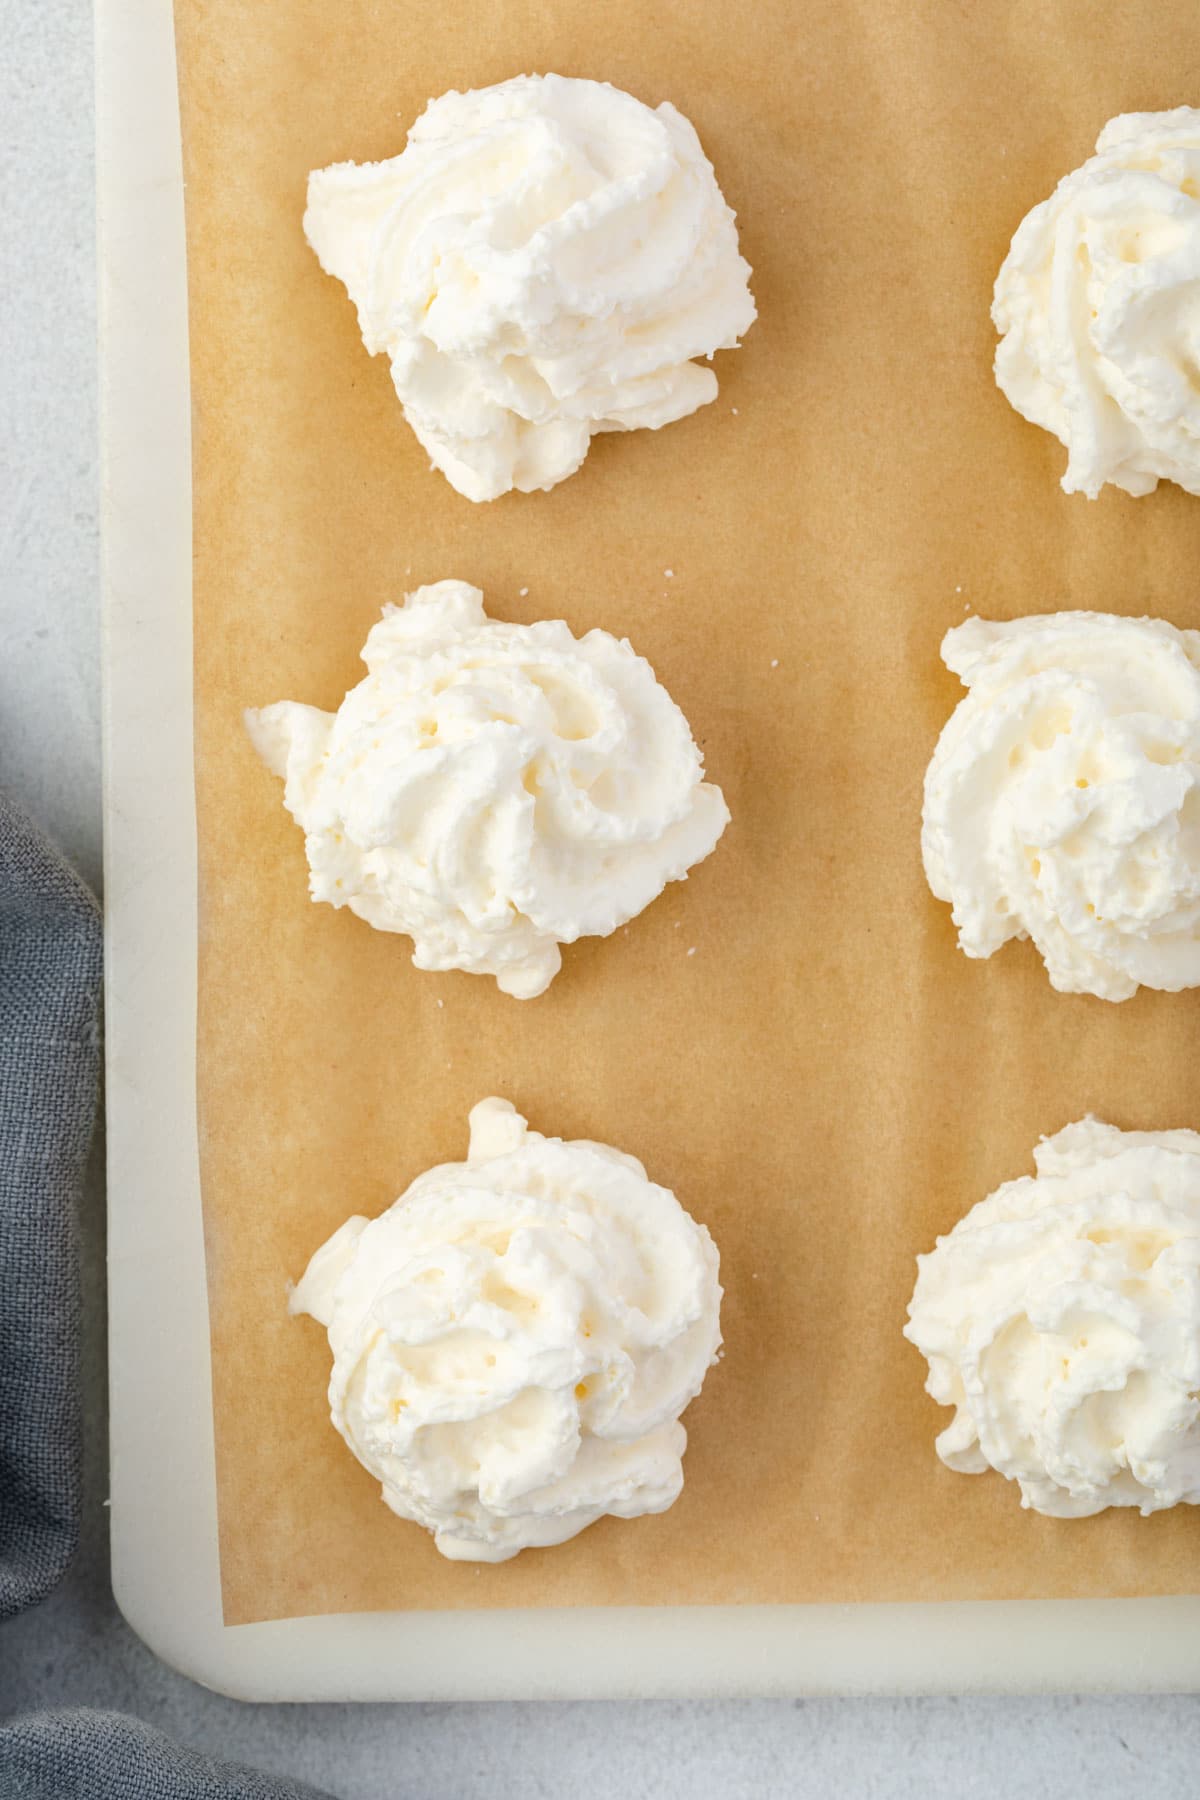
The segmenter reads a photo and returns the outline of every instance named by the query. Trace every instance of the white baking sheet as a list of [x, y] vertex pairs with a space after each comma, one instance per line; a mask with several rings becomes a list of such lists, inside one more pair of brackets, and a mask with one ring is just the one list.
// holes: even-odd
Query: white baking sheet
[[162, 1658], [204, 1684], [247, 1700], [532, 1698], [1001, 1691], [1168, 1691], [1200, 1688], [1200, 1598], [902, 1606], [634, 1609], [344, 1615], [226, 1628], [220, 1614], [208, 1333], [194, 1102], [196, 891], [192, 791], [189, 407], [182, 195], [171, 0], [98, 0], [98, 61], [104, 541], [110, 1344], [113, 1574], [117, 1599], [130, 1624]]

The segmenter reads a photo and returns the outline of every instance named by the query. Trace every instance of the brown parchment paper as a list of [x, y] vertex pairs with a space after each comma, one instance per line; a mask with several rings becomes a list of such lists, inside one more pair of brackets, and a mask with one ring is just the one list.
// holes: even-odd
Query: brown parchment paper
[[[937, 660], [941, 634], [964, 617], [1081, 606], [1200, 623], [1200, 502], [1166, 486], [1150, 499], [1064, 497], [1061, 447], [1013, 414], [991, 381], [990, 287], [1013, 230], [1118, 111], [1200, 102], [1200, 16], [1191, 0], [1100, 6], [1061, 0], [758, 0], [448, 4], [422, 0], [176, 0], [187, 184], [195, 450], [195, 632], [201, 912], [199, 1091], [225, 1616], [229, 1623], [354, 1609], [1162, 1594], [1200, 1587], [1200, 1514], [1059, 1523], [1022, 1513], [1011, 1485], [949, 1474], [934, 1458], [943, 1413], [922, 1392], [925, 1364], [900, 1336], [917, 1253], [1000, 1181], [1027, 1171], [1035, 1139], [1091, 1109], [1126, 1128], [1200, 1125], [1198, 995], [1142, 995], [1121, 1007], [1053, 994], [1029, 945], [970, 964], [921, 877], [918, 831], [922, 770], [960, 689]], [[542, 1131], [606, 1139], [638, 1155], [712, 1230], [722, 1251], [726, 1355], [691, 1410], [684, 1496], [663, 1518], [600, 1524], [569, 1545], [490, 1569], [443, 1562], [423, 1532], [393, 1519], [327, 1422], [325, 1335], [285, 1314], [285, 1283], [347, 1213], [382, 1209], [428, 1164], [464, 1155], [468, 1106], [491, 1091], [511, 1097]], [[367, 359], [346, 293], [322, 274], [300, 232], [307, 171], [333, 161], [394, 155], [429, 95], [549, 69], [612, 80], [652, 105], [670, 97], [694, 122], [738, 218], [761, 315], [740, 353], [719, 356], [720, 400], [664, 432], [598, 438], [582, 472], [550, 493], [472, 506], [429, 469], [394, 400], [385, 359]], [[714, 856], [624, 933], [575, 947], [546, 997], [519, 1004], [484, 979], [414, 972], [406, 943], [307, 901], [302, 838], [241, 731], [241, 709], [286, 696], [333, 707], [359, 675], [358, 651], [383, 602], [448, 575], [480, 584], [495, 615], [627, 633], [686, 711], [735, 821]]]

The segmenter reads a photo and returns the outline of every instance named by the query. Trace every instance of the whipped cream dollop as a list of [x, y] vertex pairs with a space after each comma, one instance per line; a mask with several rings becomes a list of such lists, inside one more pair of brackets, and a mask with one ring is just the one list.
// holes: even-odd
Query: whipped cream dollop
[[996, 380], [1018, 413], [1057, 435], [1069, 453], [1062, 488], [1095, 497], [1107, 481], [1135, 496], [1151, 492], [1161, 477], [1200, 493], [1200, 110], [1182, 106], [1170, 112], [1124, 114], [1108, 122], [1098, 140], [1095, 155], [1061, 181], [1051, 197], [1033, 209], [1018, 228], [996, 282], [992, 318], [1001, 340], [995, 359]]
[[994, 1469], [1020, 1485], [1023, 1505], [1058, 1518], [1088, 1516], [1111, 1506], [1137, 1506], [1144, 1514], [1200, 1498], [1200, 1137], [1194, 1131], [1129, 1132], [1086, 1118], [1044, 1141], [1035, 1152], [1036, 1175], [1007, 1182], [969, 1212], [931, 1253], [918, 1258], [919, 1273], [905, 1334], [929, 1361], [928, 1393], [956, 1414], [936, 1442], [947, 1466], [965, 1474]]
[[362, 655], [369, 672], [334, 714], [289, 701], [246, 712], [246, 726], [266, 764], [285, 779], [284, 803], [305, 832], [312, 899], [349, 908], [375, 928], [411, 935], [417, 968], [491, 974], [504, 992], [525, 999], [543, 992], [561, 966], [559, 944], [615, 931], [712, 850], [730, 818], [721, 790], [703, 780], [703, 761], [682, 713], [628, 642], [596, 629], [577, 640], [562, 620], [520, 626], [487, 619], [480, 590], [451, 579], [420, 588], [373, 626]]
[[448, 93], [428, 104], [398, 157], [375, 164], [340, 163], [310, 175], [304, 230], [325, 271], [342, 281], [355, 304], [366, 349], [387, 355], [406, 418], [436, 467], [468, 499], [485, 502], [511, 490], [547, 489], [579, 469], [595, 432], [660, 427], [695, 411], [718, 394], [715, 373], [692, 360], [735, 345], [756, 317], [734, 221], [692, 125], [668, 102], [654, 110], [605, 82], [526, 75], [479, 91]]
[[1124, 1001], [1141, 985], [1171, 992], [1200, 984], [1200, 633], [1155, 620], [1066, 611], [999, 624], [975, 619], [948, 632], [941, 649], [944, 660], [970, 690], [946, 725], [926, 775], [923, 832], [924, 868], [935, 896], [951, 902], [961, 948], [970, 957], [987, 958], [1010, 938], [1032, 938], [1056, 989]]
[[326, 1327], [333, 1356], [329, 1393], [332, 1421], [362, 1465], [378, 1479], [391, 1510], [433, 1532], [438, 1550], [452, 1559], [501, 1562], [528, 1547], [560, 1544], [606, 1514], [630, 1518], [667, 1509], [681, 1493], [686, 1432], [678, 1417], [699, 1391], [721, 1343], [719, 1257], [711, 1238], [668, 1190], [651, 1182], [638, 1160], [602, 1144], [542, 1137], [504, 1100], [491, 1097], [471, 1110], [469, 1160], [429, 1169], [379, 1218], [351, 1217], [318, 1252], [290, 1297], [290, 1311], [310, 1314]]

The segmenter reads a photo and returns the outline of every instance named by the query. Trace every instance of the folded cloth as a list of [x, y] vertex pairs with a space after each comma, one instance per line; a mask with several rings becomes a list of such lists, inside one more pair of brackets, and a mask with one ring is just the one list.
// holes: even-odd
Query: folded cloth
[[[95, 900], [34, 828], [0, 795], [0, 1498], [0, 1620], [41, 1601], [64, 1573], [77, 1543], [81, 1496], [81, 1421], [78, 1394], [80, 1296], [74, 1210], [94, 1122], [99, 1066], [99, 1015], [102, 954], [100, 916]], [[315, 1790], [217, 1762], [175, 1745], [140, 1722], [114, 1714], [78, 1709], [46, 1712], [0, 1723], [0, 1800], [301, 1800]]]
[[141, 1722], [113, 1713], [81, 1709], [45, 1712], [0, 1727], [0, 1791], [6, 1800], [322, 1800], [313, 1788], [214, 1760], [177, 1745]]
[[0, 1620], [42, 1599], [61, 1577], [76, 1547], [80, 1504], [81, 1438], [78, 1391], [79, 1285], [73, 1209], [93, 1127], [99, 1052], [98, 1014], [102, 963], [100, 914], [94, 898], [35, 830], [0, 795], [0, 1295]]

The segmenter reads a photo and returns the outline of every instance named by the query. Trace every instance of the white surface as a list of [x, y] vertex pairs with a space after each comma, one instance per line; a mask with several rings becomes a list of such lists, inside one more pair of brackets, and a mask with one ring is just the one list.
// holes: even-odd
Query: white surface
[[164, 1660], [220, 1691], [251, 1699], [577, 1698], [676, 1695], [1190, 1688], [1200, 1686], [1200, 1599], [992, 1605], [631, 1609], [341, 1615], [225, 1629], [220, 1620], [213, 1445], [194, 1103], [195, 851], [191, 801], [189, 463], [181, 190], [169, 11], [157, 0], [101, 0], [100, 11], [101, 385], [105, 505], [108, 1007], [110, 1369], [113, 1584], [121, 1609]]
[[100, 721], [96, 580], [94, 281], [91, 199], [92, 113], [87, 83], [91, 16], [80, 0], [4, 0], [0, 13], [0, 296], [3, 322], [0, 371], [0, 779], [17, 800], [38, 806], [40, 819], [95, 887], [100, 873], [98, 814]]
[[[102, 1195], [96, 1179], [86, 1198], [83, 1221], [88, 1281], [86, 1322], [87, 1502], [82, 1551], [68, 1580], [43, 1607], [0, 1628], [0, 1713], [63, 1704], [126, 1708], [199, 1749], [307, 1778], [350, 1800], [535, 1800], [577, 1791], [592, 1800], [763, 1800], [775, 1795], [915, 1800], [1003, 1791], [1009, 1800], [1086, 1793], [1090, 1800], [1120, 1800], [1132, 1790], [1163, 1800], [1189, 1800], [1200, 1743], [1200, 1701], [1172, 1698], [896, 1700], [530, 1705], [244, 1707], [205, 1692], [157, 1662], [116, 1615], [108, 1588], [103, 1431]], [[14, 644], [24, 646], [20, 717], [0, 686], [1, 776], [93, 871], [100, 852], [99, 769], [74, 732], [43, 733], [67, 681], [84, 721], [98, 705], [91, 270], [78, 257], [91, 235], [90, 20], [85, 0], [0, 0], [0, 132], [4, 145], [0, 181], [0, 268], [22, 274], [0, 287], [0, 519], [6, 531], [22, 493], [29, 492], [22, 538], [3, 536], [0, 590], [0, 682]], [[45, 268], [61, 304], [50, 329], [45, 294], [24, 279], [33, 267]], [[53, 625], [54, 638], [24, 640], [32, 617]], [[28, 446], [21, 464], [8, 453], [9, 422]]]

